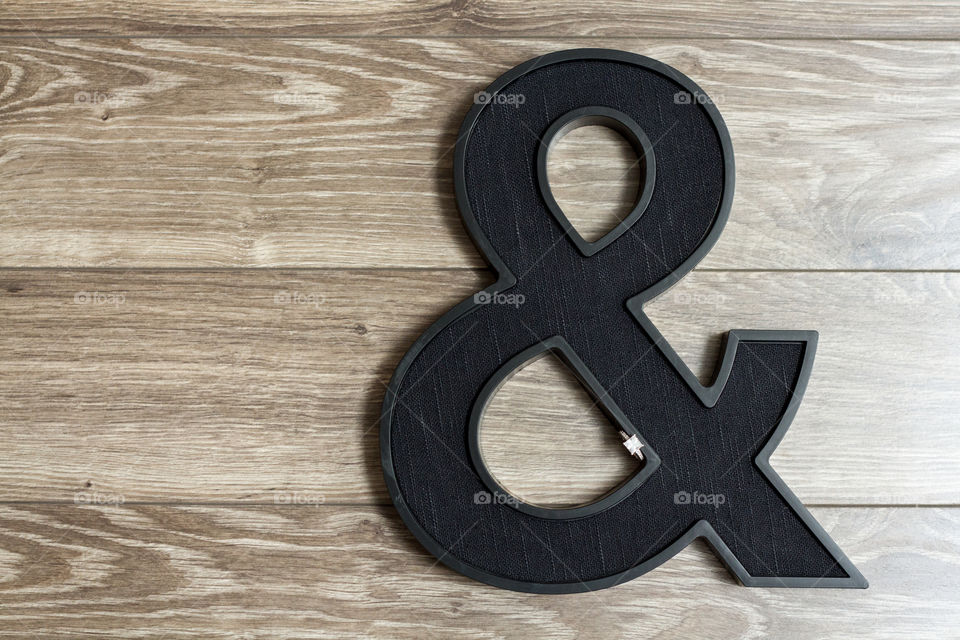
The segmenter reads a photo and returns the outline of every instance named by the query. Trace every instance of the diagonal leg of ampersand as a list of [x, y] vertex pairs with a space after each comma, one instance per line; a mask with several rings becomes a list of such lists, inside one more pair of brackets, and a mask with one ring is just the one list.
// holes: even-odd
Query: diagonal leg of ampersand
[[[727, 455], [729, 462], [715, 467], [707, 474], [700, 468], [688, 471], [702, 487], [709, 487], [708, 505], [700, 505], [699, 518], [663, 555], [669, 557], [698, 537], [705, 538], [731, 572], [746, 586], [781, 587], [822, 587], [867, 588], [867, 581], [770, 465], [769, 458], [782, 439], [798, 409], [811, 371], [817, 343], [816, 331], [729, 331], [713, 384], [703, 386], [637, 305], [631, 309], [643, 328], [706, 408], [711, 408], [712, 424], [699, 426], [708, 438], [733, 423], [752, 445], [736, 456], [733, 451], [724, 451], [722, 435], [712, 445], [718, 455]], [[756, 406], [779, 393], [784, 400], [779, 418], [771, 421]], [[665, 456], [663, 462], [668, 468], [672, 461]], [[696, 502], [697, 496], [684, 498]]]

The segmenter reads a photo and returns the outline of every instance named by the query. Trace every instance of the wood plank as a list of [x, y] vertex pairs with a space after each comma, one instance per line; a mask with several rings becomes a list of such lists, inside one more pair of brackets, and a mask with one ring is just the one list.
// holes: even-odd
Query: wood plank
[[[584, 45], [578, 40], [168, 39], [110, 39], [10, 40], [0, 43], [0, 266], [223, 267], [476, 267], [483, 263], [464, 233], [452, 196], [451, 150], [459, 124], [477, 91], [514, 64], [548, 51]], [[960, 269], [960, 222], [953, 189], [960, 160], [960, 42], [743, 41], [602, 39], [589, 44], [641, 52], [673, 65], [699, 82], [724, 112], [736, 149], [738, 184], [731, 222], [704, 264], [706, 268], [797, 269]]]
[[[490, 280], [490, 274], [461, 271], [125, 271], [0, 270], [0, 396], [0, 500], [72, 500], [81, 492], [134, 501], [272, 501], [299, 491], [304, 500], [331, 503], [382, 503], [387, 501], [379, 467], [376, 425], [385, 383], [402, 354], [431, 321]], [[735, 328], [819, 329], [822, 337], [810, 387], [796, 420], [773, 459], [773, 465], [801, 498], [811, 504], [960, 504], [960, 425], [954, 409], [960, 378], [960, 273], [693, 273], [651, 305], [650, 316], [697, 372], [708, 373], [719, 331]], [[580, 481], [526, 453], [540, 447], [507, 432], [500, 442], [513, 452], [516, 466], [561, 493]], [[527, 410], [531, 397], [547, 408], [570, 390], [548, 377], [514, 396], [516, 414]], [[530, 433], [549, 431], [564, 417], [544, 410]], [[557, 438], [558, 456], [578, 455], [578, 441]]]
[[822, 508], [812, 511], [872, 583], [868, 590], [748, 589], [735, 583], [704, 545], [696, 543], [650, 574], [605, 591], [570, 595], [534, 595], [504, 591], [476, 583], [439, 565], [409, 534], [390, 507], [232, 507], [0, 505], [0, 553], [4, 574], [0, 628], [6, 638], [54, 638], [92, 635], [103, 638], [322, 638], [339, 637], [446, 638], [604, 638], [650, 636], [661, 638], [786, 638], [859, 637], [866, 628], [890, 637], [951, 638], [960, 612], [960, 512], [956, 509]]
[[129, 4], [110, 0], [87, 0], [81, 4], [64, 0], [6, 0], [0, 22], [0, 35], [17, 36], [77, 34], [123, 36], [203, 35], [392, 36], [622, 36], [738, 38], [785, 37], [864, 38], [946, 38], [960, 36], [960, 6], [953, 0], [930, 0], [923, 2], [844, 0], [809, 2], [774, 0], [763, 2], [709, 0], [664, 4], [617, 0], [588, 4], [571, 0], [512, 3], [502, 0], [473, 0], [466, 2], [391, 0], [346, 4], [325, 0], [253, 3], [231, 0], [197, 4], [182, 0], [153, 0], [148, 3]]
[[562, 508], [577, 506], [598, 500], [638, 471], [639, 461], [626, 454], [617, 430], [568, 368], [556, 356], [548, 355], [516, 372], [493, 398], [484, 412], [480, 427], [480, 445], [485, 463], [498, 483], [513, 495], [532, 504]]
[[550, 189], [555, 200], [580, 235], [589, 242], [597, 241], [625, 218], [633, 208], [642, 185], [640, 159], [627, 139], [613, 129], [598, 124], [578, 128], [566, 134], [552, 146], [547, 156], [547, 172]]

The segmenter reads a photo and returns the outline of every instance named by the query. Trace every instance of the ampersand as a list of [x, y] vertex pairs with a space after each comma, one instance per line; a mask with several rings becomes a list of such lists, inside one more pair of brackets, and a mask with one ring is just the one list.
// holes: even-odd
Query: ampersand
[[[495, 586], [538, 593], [576, 592], [610, 587], [656, 568], [696, 538], [704, 538], [741, 582], [748, 586], [867, 587], [865, 579], [771, 467], [768, 461], [796, 413], [811, 371], [818, 335], [811, 331], [729, 331], [712, 385], [702, 385], [645, 314], [642, 306], [686, 275], [714, 245], [728, 217], [735, 183], [732, 144], [719, 112], [698, 86], [677, 70], [649, 58], [618, 51], [587, 49], [552, 53], [520, 65], [497, 79], [465, 117], [455, 149], [454, 179], [457, 204], [473, 240], [498, 275], [497, 283], [456, 305], [420, 337], [398, 365], [385, 397], [381, 422], [381, 455], [386, 484], [402, 519], [427, 549], [452, 569]], [[569, 509], [539, 507], [512, 496], [492, 477], [479, 449], [479, 423], [489, 399], [515, 369], [548, 350], [562, 357], [605, 410], [643, 466], [617, 489], [593, 503]], [[571, 128], [601, 123], [619, 131], [637, 150], [643, 182], [632, 211], [602, 239], [588, 243], [577, 233], [552, 197], [546, 175], [547, 152]]]

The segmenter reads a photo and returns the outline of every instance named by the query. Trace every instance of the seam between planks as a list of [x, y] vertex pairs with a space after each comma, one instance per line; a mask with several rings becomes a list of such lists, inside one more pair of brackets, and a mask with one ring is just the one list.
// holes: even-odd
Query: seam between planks
[[[0, 500], [0, 506], [22, 506], [37, 505], [114, 507], [119, 508], [131, 506], [166, 506], [189, 507], [263, 507], [267, 506], [287, 508], [298, 508], [302, 507], [315, 508], [358, 508], [393, 507], [391, 502], [326, 502], [322, 504], [296, 504], [265, 501], [125, 501], [121, 504], [99, 504], [77, 503], [72, 500]], [[960, 508], [959, 503], [903, 503], [895, 504], [873, 503], [831, 503], [803, 502], [805, 507], [840, 509], [854, 508], [863, 509], [949, 509]]]
[[[396, 272], [400, 271], [421, 272], [447, 272], [492, 273], [492, 269], [485, 267], [439, 267], [389, 266], [385, 267], [369, 266], [334, 267], [290, 266], [264, 267], [209, 267], [205, 266], [189, 267], [138, 266], [122, 267], [72, 266], [0, 266], [0, 272], [29, 271], [39, 272], [52, 271], [100, 273], [147, 273], [160, 272], [183, 273], [280, 272]], [[836, 274], [856, 273], [897, 274], [947, 274], [960, 273], [960, 269], [818, 269], [729, 268], [699, 267], [690, 272], [713, 273], [813, 273]]]
[[126, 39], [130, 40], [155, 39], [183, 40], [188, 39], [256, 39], [299, 40], [369, 40], [483, 40], [494, 41], [517, 40], [574, 40], [591, 41], [614, 40], [672, 41], [681, 40], [729, 41], [752, 41], [756, 42], [775, 41], [815, 42], [826, 41], [849, 42], [943, 42], [954, 43], [960, 41], [960, 33], [946, 37], [897, 36], [893, 37], [777, 36], [752, 37], [746, 36], [714, 36], [697, 34], [636, 36], [616, 35], [598, 35], [594, 36], [542, 34], [534, 35], [435, 35], [410, 34], [406, 35], [371, 35], [301, 34], [294, 33], [284, 34], [171, 34], [167, 33], [151, 34], [93, 34], [81, 33], [41, 33], [0, 34], [0, 40], [38, 39], [43, 40], [66, 39], [98, 39], [107, 40]]

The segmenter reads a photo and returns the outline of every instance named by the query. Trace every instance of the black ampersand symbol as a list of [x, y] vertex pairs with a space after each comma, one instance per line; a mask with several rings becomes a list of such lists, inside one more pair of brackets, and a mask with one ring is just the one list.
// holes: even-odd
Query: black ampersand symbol
[[[499, 587], [547, 594], [607, 588], [656, 568], [698, 537], [705, 538], [735, 575], [747, 586], [866, 587], [863, 577], [768, 464], [769, 456], [782, 438], [799, 405], [812, 365], [818, 334], [808, 331], [729, 331], [713, 384], [703, 387], [643, 312], [643, 306], [688, 273], [714, 245], [728, 217], [734, 184], [733, 153], [728, 133], [715, 106], [690, 79], [658, 61], [618, 51], [587, 49], [549, 54], [518, 66], [495, 81], [468, 114], [459, 133], [454, 162], [456, 199], [468, 231], [499, 277], [495, 284], [455, 306], [418, 339], [396, 369], [385, 399], [381, 425], [381, 461], [392, 500], [411, 531], [441, 561], [461, 573]], [[635, 475], [599, 501], [568, 510], [527, 504], [505, 491], [490, 474], [479, 450], [478, 427], [484, 408], [497, 388], [519, 366], [549, 350], [570, 366], [624, 435], [628, 448], [644, 462]], [[591, 243], [582, 239], [553, 200], [546, 178], [546, 153], [569, 129], [599, 123], [618, 130], [632, 143], [641, 161], [642, 187], [632, 211], [602, 239]], [[544, 440], [562, 437], [562, 422]]]

